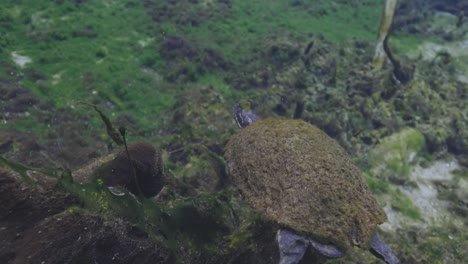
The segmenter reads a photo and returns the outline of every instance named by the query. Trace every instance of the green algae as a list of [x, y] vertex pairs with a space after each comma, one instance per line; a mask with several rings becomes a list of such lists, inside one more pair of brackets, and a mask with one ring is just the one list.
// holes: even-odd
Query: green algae
[[33, 186], [37, 185], [33, 178], [29, 175], [29, 173], [32, 169], [17, 163], [11, 162], [4, 158], [0, 156], [0, 165], [1, 163], [2, 167], [6, 167], [10, 168], [18, 173], [21, 177], [23, 181]]
[[[173, 104], [176, 91], [167, 90], [163, 87], [148, 88], [151, 84], [145, 73], [137, 69], [148, 67], [161, 71], [165, 62], [159, 55], [160, 46], [157, 42], [163, 36], [157, 35], [155, 40], [152, 30], [151, 21], [140, 2], [104, 3], [97, 1], [86, 1], [75, 5], [69, 2], [57, 3], [39, 2], [26, 6], [5, 0], [2, 4], [2, 21], [12, 29], [1, 34], [3, 38], [9, 39], [2, 47], [2, 60], [8, 59], [9, 53], [14, 50], [21, 50], [35, 62], [29, 67], [38, 69], [48, 77], [45, 81], [47, 88], [47, 95], [37, 89], [39, 83], [23, 81], [23, 84], [51, 105], [58, 107], [66, 107], [70, 105], [70, 101], [78, 99], [89, 101], [96, 97], [91, 94], [96, 90], [99, 100], [108, 100], [120, 108], [116, 111], [126, 110], [141, 118], [149, 114], [156, 116]], [[212, 40], [211, 45], [234, 60], [246, 57], [251, 50], [244, 45], [255, 45], [270, 32], [264, 30], [272, 27], [271, 22], [284, 30], [295, 31], [306, 29], [312, 33], [322, 33], [337, 41], [344, 38], [360, 36], [371, 39], [373, 34], [368, 31], [373, 25], [378, 23], [378, 16], [373, 10], [382, 6], [368, 1], [359, 5], [360, 16], [353, 16], [361, 19], [351, 26], [347, 7], [335, 6], [320, 2], [320, 7], [314, 7], [302, 2], [306, 9], [279, 1], [251, 3], [240, 1], [233, 1], [232, 11], [223, 19], [214, 21], [209, 19], [197, 27], [179, 26], [169, 22], [161, 23], [158, 29], [164, 36], [183, 33], [197, 40]], [[312, 13], [331, 9], [333, 12], [315, 17]], [[144, 126], [146, 131], [155, 127], [142, 120], [140, 125]], [[282, 9], [274, 21], [266, 19]], [[156, 88], [157, 96], [140, 96], [144, 94], [151, 93]], [[86, 83], [82, 77], [87, 74], [92, 77]], [[331, 23], [339, 23], [336, 27], [322, 27]], [[200, 3], [196, 8], [203, 10], [210, 10], [205, 7]], [[137, 108], [128, 101], [139, 101]], [[223, 28], [217, 34], [213, 33], [217, 27]], [[229, 89], [221, 88], [224, 94], [229, 93]], [[27, 34], [15, 34], [15, 32], [27, 32]], [[237, 45], [237, 41], [242, 41], [242, 45]], [[344, 24], [348, 30], [343, 31]], [[241, 50], [234, 47], [245, 47]]]
[[206, 250], [213, 247], [225, 235], [230, 222], [228, 215], [230, 211], [229, 206], [224, 202], [223, 193], [215, 194], [200, 194], [194, 197], [176, 199], [167, 204], [160, 204], [153, 199], [137, 198], [129, 192], [123, 189], [123, 196], [114, 196], [101, 181], [97, 179], [96, 183], [74, 184], [67, 181], [60, 181], [57, 186], [78, 197], [81, 203], [81, 210], [85, 210], [99, 215], [108, 221], [114, 221], [115, 217], [120, 217], [139, 228], [151, 238], [176, 251], [183, 240], [189, 242], [186, 246], [190, 245], [199, 249]]
[[[33, 59], [34, 63], [28, 67], [37, 68], [48, 77], [44, 82], [47, 88], [46, 93], [37, 89], [38, 83], [34, 81], [22, 83], [29, 89], [33, 91], [50, 105], [57, 107], [67, 107], [71, 105], [71, 101], [78, 99], [93, 102], [97, 98], [109, 100], [119, 107], [118, 111], [127, 110], [138, 116], [145, 116], [148, 112], [156, 116], [174, 101], [168, 97], [169, 92], [160, 90], [157, 96], [142, 96], [155, 91], [149, 87], [149, 80], [144, 72], [135, 69], [141, 68], [139, 61], [132, 53], [140, 49], [145, 51], [140, 53], [145, 55], [151, 52], [151, 48], [138, 47], [134, 44], [149, 35], [146, 26], [149, 20], [145, 14], [143, 8], [124, 9], [125, 3], [112, 3], [109, 7], [98, 1], [87, 1], [79, 5], [48, 3], [36, 2], [32, 5], [24, 6], [6, 1], [1, 4], [8, 10], [17, 10], [21, 15], [11, 17], [13, 25], [13, 29], [5, 35], [15, 37], [3, 50], [2, 60], [6, 60], [12, 49], [23, 50], [25, 54]], [[38, 35], [39, 41], [33, 41], [24, 34], [12, 34], [16, 32], [27, 32]], [[125, 95], [117, 94], [115, 87], [119, 86], [125, 87], [126, 91]], [[150, 126], [148, 122], [141, 122], [142, 127], [146, 130], [154, 128], [157, 122]], [[127, 102], [131, 101], [146, 101], [136, 107]], [[82, 78], [87, 72], [91, 77], [88, 82], [83, 82], [87, 78]], [[34, 18], [25, 22], [18, 21], [22, 18]], [[129, 89], [129, 80], [133, 89]], [[52, 76], [61, 76], [53, 79]], [[122, 32], [133, 32], [128, 34]]]
[[[93, 182], [83, 183], [74, 182], [70, 171], [58, 172], [52, 169], [35, 170], [13, 162], [9, 162], [1, 158], [2, 166], [24, 175], [24, 181], [35, 183], [34, 179], [30, 178], [28, 171], [38, 173], [43, 177], [55, 179], [52, 186], [47, 187], [57, 191], [65, 192], [79, 200], [79, 206], [72, 206], [63, 212], [69, 214], [80, 212], [88, 214], [97, 215], [109, 223], [123, 220], [138, 228], [146, 235], [157, 242], [175, 252], [182, 247], [191, 254], [196, 255], [202, 250], [206, 254], [218, 254], [223, 253], [216, 250], [218, 244], [223, 243], [225, 237], [234, 226], [230, 201], [232, 194], [221, 192], [210, 194], [201, 193], [191, 197], [174, 196], [171, 200], [165, 201], [141, 197], [137, 197], [125, 189], [121, 189], [120, 195], [115, 195], [109, 190], [101, 179], [97, 179]], [[35, 187], [44, 188], [34, 183]]]
[[223, 76], [212, 74], [213, 75], [207, 74], [200, 78], [198, 82], [203, 85], [207, 86], [211, 86], [225, 98], [229, 98], [234, 96], [237, 95], [236, 90], [232, 90], [230, 86], [229, 86], [222, 77]]
[[[312, 51], [316, 63], [312, 68], [324, 70], [326, 61], [320, 64], [322, 53], [337, 54], [338, 83], [328, 85], [337, 88], [332, 94], [329, 90], [333, 87], [326, 87], [322, 90], [310, 88], [323, 86], [316, 72], [305, 72], [315, 82], [306, 82], [306, 93], [299, 93], [309, 102], [307, 106], [316, 118], [322, 110], [323, 127], [354, 153], [362, 153], [374, 143], [404, 126], [411, 126], [423, 133], [429, 152], [417, 151], [416, 160], [409, 162], [403, 155], [384, 164], [386, 170], [381, 173], [371, 172], [364, 176], [371, 190], [377, 194], [404, 195], [392, 192], [392, 184], [412, 186], [406, 177], [412, 165], [417, 162], [419, 156], [435, 158], [447, 152], [447, 142], [449, 142], [449, 152], [463, 153], [467, 130], [463, 120], [463, 113], [453, 121], [454, 111], [448, 107], [453, 101], [457, 112], [464, 109], [463, 96], [466, 85], [445, 77], [455, 69], [463, 69], [461, 61], [467, 56], [454, 57], [448, 65], [429, 65], [433, 70], [428, 72], [424, 62], [417, 61], [420, 80], [406, 87], [369, 85], [372, 89], [392, 91], [387, 102], [381, 103], [383, 91], [367, 97], [368, 109], [377, 108], [365, 117], [356, 106], [350, 105], [342, 97], [367, 91], [351, 85], [349, 95], [340, 90], [343, 81], [351, 76], [346, 70], [350, 52], [357, 53], [360, 58], [367, 51], [363, 42], [348, 42], [339, 50], [322, 48], [318, 42], [330, 45], [352, 37], [362, 40], [373, 40], [381, 3], [365, 1], [359, 3], [359, 9], [324, 1], [312, 5], [305, 0], [288, 3], [276, 1], [252, 3], [233, 1], [234, 13], [223, 13], [223, 19], [204, 20], [200, 25], [176, 25], [174, 21], [153, 24], [145, 15], [139, 2], [127, 2], [128, 8], [112, 6], [104, 8], [96, 1], [86, 1], [76, 6], [66, 2], [59, 6], [37, 1], [26, 7], [16, 2], [1, 1], [0, 6], [0, 30], [7, 30], [0, 33], [0, 60], [10, 60], [10, 52], [18, 47], [25, 55], [33, 57], [34, 62], [25, 68], [35, 68], [47, 76], [47, 80], [29, 80], [22, 78], [21, 83], [53, 106], [73, 107], [72, 101], [85, 95], [94, 103], [107, 106], [112, 112], [111, 119], [116, 120], [125, 112], [137, 120], [135, 127], [154, 136], [164, 117], [170, 120], [167, 112], [176, 102], [175, 95], [190, 89], [198, 89], [184, 84], [170, 85], [165, 84], [164, 60], [160, 54], [159, 39], [172, 35], [190, 36], [189, 42], [209, 42], [206, 46], [222, 52], [228, 60], [237, 61], [260, 54], [260, 49], [275, 45], [261, 45], [270, 41], [275, 44], [268, 35], [275, 34], [280, 30], [293, 32], [291, 39], [300, 34], [298, 50], [314, 37], [322, 33], [330, 43], [318, 38]], [[431, 237], [406, 240], [403, 234], [392, 235], [408, 248], [399, 249], [409, 262], [446, 262], [453, 258], [460, 263], [466, 258], [461, 249], [463, 233], [449, 240], [443, 230], [435, 230]], [[206, 86], [211, 85], [226, 99], [222, 103], [229, 107], [234, 100], [245, 95], [258, 99], [260, 104], [267, 102], [264, 112], [270, 113], [276, 106], [278, 97], [288, 100], [296, 87], [286, 83], [294, 83], [295, 78], [286, 73], [281, 76], [284, 81], [261, 92], [259, 87], [250, 83], [245, 86], [252, 90], [242, 94], [233, 89], [234, 85], [226, 80], [224, 72], [211, 71], [197, 74], [195, 80]], [[182, 127], [173, 133], [184, 134], [182, 147], [201, 135], [210, 147], [222, 144], [232, 134], [232, 129], [219, 129], [226, 132], [219, 137], [219, 131], [206, 131], [206, 122], [195, 126]], [[21, 120], [1, 126], [31, 132], [39, 139], [52, 129], [41, 118], [26, 116]], [[390, 45], [400, 54], [419, 45], [421, 36], [395, 32]], [[102, 127], [99, 117], [85, 122], [79, 119], [83, 136], [103, 139], [102, 135], [87, 132], [94, 127]], [[391, 205], [406, 216], [418, 216], [404, 197]], [[212, 171], [204, 156], [197, 159], [197, 152], [187, 159], [202, 171]], [[220, 107], [191, 116], [193, 122], [200, 119], [212, 124], [212, 119], [203, 117], [210, 111], [230, 111]], [[176, 171], [188, 163], [175, 161], [169, 166]], [[271, 67], [269, 60], [257, 60], [260, 68]], [[154, 74], [138, 71], [147, 66], [162, 79], [154, 78]], [[46, 40], [25, 37], [31, 32]], [[364, 121], [370, 118], [377, 124], [375, 128]], [[448, 191], [441, 190], [441, 198], [448, 198]], [[146, 46], [138, 44], [137, 40], [149, 40]], [[347, 133], [348, 139], [343, 141], [340, 133]], [[176, 145], [178, 138], [174, 137], [169, 145]], [[192, 110], [196, 111], [201, 104], [194, 103]], [[58, 17], [68, 20], [61, 26]], [[291, 112], [287, 104], [283, 104], [287, 114]], [[102, 197], [102, 207], [110, 208]], [[350, 49], [352, 45], [364, 45], [357, 49]], [[20, 74], [28, 75], [27, 70], [19, 70]], [[74, 19], [83, 27], [71, 24]], [[395, 122], [402, 115], [405, 121]], [[362, 62], [357, 59], [351, 67]], [[134, 25], [134, 17], [141, 21]], [[188, 131], [196, 127], [194, 135]], [[404, 148], [394, 153], [407, 152]], [[359, 98], [349, 96], [358, 103]], [[323, 73], [324, 78], [329, 78], [328, 73]], [[314, 93], [327, 95], [315, 97]], [[117, 19], [126, 22], [116, 24]], [[346, 113], [338, 111], [342, 106]], [[190, 175], [197, 175], [195, 169]], [[12, 79], [9, 73], [5, 78]], [[45, 34], [50, 28], [51, 34]], [[463, 174], [455, 177], [467, 177]], [[33, 25], [37, 30], [31, 31]], [[180, 17], [176, 14], [174, 20]]]
[[262, 1], [250, 2], [237, 0], [232, 2], [232, 11], [223, 19], [215, 21], [207, 21], [196, 27], [191, 27], [186, 33], [196, 39], [211, 39], [213, 46], [222, 48], [226, 56], [235, 60], [245, 57], [247, 51], [257, 45], [261, 39], [275, 31], [288, 32], [300, 32], [305, 35], [320, 34], [335, 42], [342, 42], [350, 38], [373, 39], [375, 30], [379, 24], [380, 13], [374, 11], [383, 8], [382, 2], [362, 1], [352, 8], [341, 3], [329, 3], [324, 1], [312, 4], [304, 2], [291, 3], [282, 1]]
[[409, 177], [411, 165], [419, 154], [425, 149], [425, 140], [422, 134], [417, 129], [407, 128], [390, 136], [383, 138], [379, 144], [372, 150], [371, 162], [372, 172], [382, 178], [392, 178], [396, 183], [405, 184], [410, 184]]
[[389, 192], [390, 188], [390, 184], [386, 181], [377, 177], [370, 175], [372, 174], [366, 173], [364, 171], [363, 175], [372, 193], [379, 194], [384, 194]]
[[249, 223], [244, 225], [237, 230], [232, 233], [229, 237], [229, 242], [228, 246], [231, 248], [238, 248], [246, 244], [253, 237], [253, 233], [251, 229], [252, 224], [250, 223]]
[[421, 220], [421, 214], [418, 207], [403, 193], [398, 189], [397, 190], [393, 192], [392, 197], [391, 204], [392, 208], [393, 208], [401, 213], [405, 216], [410, 218], [414, 220]]

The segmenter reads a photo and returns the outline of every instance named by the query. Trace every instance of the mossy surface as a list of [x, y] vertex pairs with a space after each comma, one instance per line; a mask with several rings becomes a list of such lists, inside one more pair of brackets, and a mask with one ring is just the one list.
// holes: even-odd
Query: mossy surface
[[322, 242], [334, 244], [348, 252], [356, 240], [362, 248], [368, 248], [370, 239], [377, 226], [385, 221], [386, 216], [369, 190], [365, 181], [344, 150], [321, 130], [303, 121], [271, 118], [255, 122], [242, 130], [231, 138], [226, 147], [226, 159], [235, 183], [252, 207], [268, 219], [294, 230], [308, 234]]
[[421, 214], [418, 207], [404, 194], [401, 191], [397, 190], [392, 194], [393, 198], [391, 204], [392, 207], [396, 210], [400, 212], [405, 216], [410, 218], [414, 220], [421, 220]]
[[[33, 61], [25, 66], [36, 74], [27, 71], [18, 74], [29, 76], [20, 83], [50, 105], [57, 108], [74, 106], [76, 100], [86, 100], [92, 102], [108, 102], [117, 114], [123, 110], [141, 117], [151, 113], [154, 117], [173, 104], [173, 94], [159, 86], [151, 85], [152, 77], [149, 73], [142, 71], [149, 55], [157, 60], [158, 55], [151, 48], [152, 41], [149, 23], [150, 19], [146, 16], [141, 2], [128, 1], [124, 2], [80, 1], [76, 3], [72, 1], [31, 2], [26, 5], [13, 1], [4, 1], [1, 5], [2, 12], [9, 18], [5, 21], [10, 28], [2, 32], [2, 38], [8, 40], [3, 43], [0, 55], [1, 61], [12, 61], [11, 53], [15, 51], [29, 58]], [[139, 118], [138, 121], [143, 130], [153, 129], [159, 120], [152, 124]], [[138, 105], [138, 101], [147, 103]]]
[[[272, 35], [278, 32], [297, 32], [301, 35], [321, 34], [337, 44], [351, 38], [372, 39], [374, 34], [371, 29], [379, 20], [379, 13], [374, 11], [383, 5], [372, 1], [359, 2], [352, 12], [345, 3], [320, 2], [313, 5], [305, 2], [288, 3], [280, 1], [258, 2], [252, 3], [239, 0], [214, 2], [209, 1], [168, 3], [161, 1], [142, 1], [106, 2], [92, 1], [38, 1], [26, 5], [13, 1], [1, 2], [2, 31], [0, 45], [0, 59], [4, 62], [14, 62], [13, 51], [32, 60], [22, 68], [13, 66], [13, 71], [0, 73], [7, 78], [22, 77], [20, 83], [49, 105], [58, 108], [76, 107], [75, 100], [84, 100], [107, 106], [115, 118], [126, 113], [134, 117], [140, 133], [149, 133], [164, 124], [161, 116], [174, 105], [176, 96], [183, 92], [183, 87], [174, 87], [167, 84], [175, 80], [182, 83], [198, 82], [212, 86], [226, 96], [234, 93], [229, 84], [224, 80], [228, 70], [243, 66]], [[42, 122], [32, 117], [17, 123], [18, 127], [44, 134], [46, 129], [36, 126]], [[172, 46], [171, 38], [184, 39], [188, 49], [179, 53], [182, 49]], [[187, 55], [185, 60], [178, 56]], [[304, 37], [306, 42], [311, 37]]]
[[371, 159], [371, 164], [373, 172], [379, 177], [384, 178], [391, 178], [394, 182], [402, 185], [409, 184], [410, 165], [415, 162], [417, 155], [423, 151], [425, 147], [425, 140], [422, 134], [417, 129], [407, 128], [388, 137], [383, 138], [379, 144], [373, 149]]
[[[319, 127], [356, 158], [370, 189], [387, 211], [389, 221], [382, 226], [382, 236], [404, 263], [462, 263], [468, 256], [464, 249], [466, 238], [466, 173], [468, 146], [467, 100], [468, 88], [466, 42], [467, 22], [458, 12], [466, 9], [465, 1], [430, 1], [420, 0], [399, 2], [389, 46], [403, 65], [414, 69], [413, 80], [404, 86], [394, 80], [391, 64], [384, 64], [383, 71], [377, 72], [368, 67], [374, 53], [376, 34], [383, 5], [383, 1], [248, 1], [244, 0], [200, 1], [183, 0], [177, 1], [143, 0], [106, 1], [90, 0], [18, 1], [6, 0], [0, 3], [0, 156], [27, 165], [19, 169], [34, 185], [52, 185], [60, 181], [70, 188], [63, 191], [79, 195], [81, 212], [68, 219], [92, 225], [103, 218], [110, 227], [128, 227], [136, 232], [123, 232], [122, 240], [129, 250], [138, 248], [133, 236], [156, 241], [171, 242], [177, 249], [177, 260], [164, 258], [165, 251], [148, 247], [142, 254], [154, 260], [154, 251], [162, 256], [161, 261], [185, 263], [276, 263], [278, 254], [271, 223], [251, 220], [248, 206], [236, 195], [216, 196], [231, 187], [222, 158], [224, 144], [237, 129], [230, 114], [232, 106], [242, 98], [252, 101], [254, 111], [262, 118], [272, 116], [299, 117]], [[85, 182], [94, 168], [82, 166], [116, 151], [98, 115], [92, 110], [77, 103], [78, 99], [98, 105], [115, 125], [127, 127], [129, 144], [143, 139], [160, 145], [165, 155], [165, 168], [181, 181], [196, 189], [196, 193], [211, 192], [206, 196], [180, 194], [177, 189], [164, 187], [158, 201], [136, 200], [123, 189], [124, 198], [112, 196], [102, 182], [69, 185], [66, 167]], [[373, 150], [384, 138], [411, 128], [424, 136], [424, 147], [415, 154], [390, 161], [373, 158]], [[461, 162], [454, 177], [422, 178], [413, 173], [419, 166], [430, 167], [453, 155]], [[196, 228], [206, 231], [206, 227], [199, 223], [206, 213], [193, 212], [195, 207], [222, 219], [227, 226], [212, 224], [216, 231], [206, 238], [190, 228], [184, 228], [186, 216], [197, 218]], [[357, 250], [334, 263], [369, 263], [376, 260], [372, 255]], [[177, 224], [168, 226], [160, 219], [169, 204], [179, 210]], [[92, 253], [105, 259], [105, 247], [91, 247], [79, 261], [93, 262]], [[17, 242], [14, 229], [0, 229], [0, 240], [10, 237]], [[88, 232], [91, 245], [106, 244], [102, 236]], [[71, 249], [56, 243], [50, 251], [55, 256]], [[23, 241], [42, 241], [36, 228]], [[176, 235], [165, 238], [155, 227], [155, 223]], [[30, 215], [13, 214], [17, 220], [32, 224]], [[39, 168], [43, 172], [53, 172], [54, 177], [40, 177], [31, 168]], [[389, 152], [406, 152], [397, 141], [395, 147], [388, 145]], [[434, 205], [435, 210], [421, 208], [421, 200]], [[116, 260], [126, 264], [136, 251]], [[21, 247], [22, 253], [37, 252], [26, 244]], [[430, 190], [430, 200], [423, 196], [423, 190]], [[67, 225], [50, 225], [60, 230]], [[385, 168], [376, 173], [374, 167]], [[417, 219], [416, 207], [422, 217]], [[198, 203], [198, 199], [211, 202]]]

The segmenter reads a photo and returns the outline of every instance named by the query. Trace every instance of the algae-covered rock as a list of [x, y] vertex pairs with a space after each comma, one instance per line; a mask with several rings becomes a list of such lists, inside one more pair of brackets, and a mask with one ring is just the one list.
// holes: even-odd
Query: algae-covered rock
[[226, 147], [225, 156], [234, 181], [250, 205], [267, 219], [277, 222], [282, 226], [307, 234], [322, 243], [332, 243], [346, 252], [355, 245], [365, 248], [369, 247], [370, 238], [374, 234], [377, 225], [381, 224], [387, 218], [372, 195], [360, 173], [346, 153], [336, 142], [319, 129], [303, 121], [271, 118], [251, 124], [232, 137]]
[[84, 209], [78, 207], [82, 202], [75, 194], [71, 194], [63, 189], [40, 185], [32, 186], [26, 183], [13, 171], [0, 169], [0, 227], [0, 263], [7, 263], [119, 263], [175, 263], [175, 255], [160, 242], [149, 239], [147, 234], [121, 218], [115, 217], [105, 218]]
[[93, 179], [95, 171], [105, 164], [109, 162], [114, 159], [117, 153], [113, 152], [101, 157], [95, 159], [86, 165], [72, 172], [73, 180], [75, 182], [82, 184], [91, 182], [95, 179]]
[[375, 168], [376, 175], [377, 174], [381, 173], [384, 168], [389, 168], [394, 173], [405, 175], [409, 173], [408, 169], [409, 169], [408, 165], [414, 158], [425, 146], [425, 140], [423, 135], [418, 130], [411, 128], [406, 128], [397, 133], [395, 133], [390, 136], [383, 138], [377, 146], [373, 149], [371, 157], [371, 163]]
[[165, 184], [165, 177], [164, 175], [160, 149], [147, 142], [137, 142], [128, 146], [128, 154], [125, 149], [115, 155], [115, 158], [103, 164], [93, 173], [95, 178], [96, 177], [102, 178], [106, 186], [123, 186], [129, 189], [132, 193], [136, 194], [140, 193], [146, 197], [156, 196]]
[[227, 175], [224, 164], [215, 155], [205, 148], [206, 149], [196, 149], [194, 155], [191, 155], [188, 161], [182, 169], [175, 171], [178, 177], [182, 179], [199, 192], [214, 192], [222, 190], [227, 183]]

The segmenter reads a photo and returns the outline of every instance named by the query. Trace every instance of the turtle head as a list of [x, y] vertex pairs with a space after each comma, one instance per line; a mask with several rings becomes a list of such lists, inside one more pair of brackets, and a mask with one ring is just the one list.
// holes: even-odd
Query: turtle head
[[235, 105], [234, 109], [233, 110], [233, 115], [236, 122], [239, 127], [240, 128], [244, 128], [251, 124], [260, 119], [250, 108], [250, 104], [247, 102], [242, 102], [240, 103]]

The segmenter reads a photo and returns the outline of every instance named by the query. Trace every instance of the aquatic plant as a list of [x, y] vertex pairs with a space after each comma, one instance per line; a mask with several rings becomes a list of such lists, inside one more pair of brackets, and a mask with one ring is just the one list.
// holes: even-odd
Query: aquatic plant
[[392, 23], [396, 8], [398, 1], [396, 0], [386, 0], [380, 23], [378, 34], [377, 44], [375, 48], [375, 54], [373, 60], [373, 65], [375, 70], [379, 70], [382, 68], [386, 53], [384, 49], [384, 42], [389, 36]]
[[118, 145], [124, 145], [125, 141], [125, 134], [124, 136], [125, 131], [124, 128], [120, 129], [117, 129], [112, 123], [108, 117], [101, 111], [99, 107], [93, 104], [81, 101], [77, 102], [80, 104], [87, 105], [91, 107], [98, 113], [106, 127], [106, 130], [109, 137]]
[[396, 59], [391, 50], [389, 46], [388, 41], [390, 34], [391, 26], [397, 3], [397, 0], [388, 0], [385, 2], [385, 6], [381, 22], [379, 29], [378, 40], [376, 47], [373, 61], [374, 69], [379, 70], [382, 68], [383, 62], [386, 54], [393, 66], [393, 73], [396, 79], [403, 84], [405, 84], [410, 81], [412, 73], [412, 69], [408, 67], [403, 67], [400, 62], [400, 61]]
[[[424, 157], [423, 167], [440, 157], [455, 154], [466, 163], [467, 138], [465, 102], [467, 93], [464, 60], [466, 56], [455, 53], [418, 60], [418, 74], [404, 90], [387, 69], [377, 72], [369, 70], [374, 50], [373, 34], [385, 1], [247, 1], [243, 0], [225, 1], [104, 1], [36, 1], [28, 3], [6, 0], [0, 2], [0, 107], [2, 111], [0, 155], [28, 164], [28, 168], [53, 166], [78, 168], [97, 157], [112, 159], [116, 156], [103, 156], [116, 147], [102, 128], [102, 118], [74, 104], [78, 98], [96, 105], [116, 124], [127, 126], [130, 144], [137, 137], [160, 142], [168, 159], [164, 166], [192, 187], [199, 183], [199, 190], [224, 191], [217, 183], [225, 168], [219, 159], [222, 147], [233, 132], [234, 123], [227, 117], [230, 105], [240, 97], [256, 98], [263, 113], [292, 117], [299, 98], [305, 102], [302, 118], [320, 127], [361, 160], [362, 166], [380, 165], [365, 157], [383, 138], [407, 127], [414, 127], [423, 134], [428, 152], [419, 152], [412, 163], [402, 155], [388, 162], [384, 173], [368, 172], [364, 177], [381, 202], [399, 217], [412, 214], [404, 205], [407, 199], [391, 202], [392, 197], [407, 194], [393, 192], [396, 184], [402, 191], [415, 187], [407, 173]], [[452, 229], [448, 224], [439, 230], [405, 228], [387, 233], [385, 239], [400, 247], [405, 263], [453, 261], [461, 262], [467, 257], [463, 247], [466, 236], [463, 229]], [[275, 237], [271, 229], [252, 224], [233, 237], [232, 251], [221, 242], [209, 244], [225, 252], [192, 248], [200, 236], [177, 245], [186, 249], [178, 251], [186, 263], [196, 263], [209, 254], [219, 262], [273, 263], [277, 247], [267, 243]], [[394, 55], [423, 52], [423, 58], [432, 53], [416, 49], [422, 39], [458, 40], [465, 31], [466, 14], [450, 20], [459, 25], [458, 33], [448, 32], [445, 25], [430, 31], [431, 15], [424, 0], [404, 3], [407, 14], [400, 22], [404, 29], [393, 24], [394, 30], [385, 43], [393, 48]], [[95, 215], [86, 224], [98, 222], [100, 215], [110, 214], [107, 223], [128, 217], [116, 217], [108, 198], [123, 201], [109, 193], [105, 183], [98, 181], [84, 187], [99, 186], [83, 194], [90, 198], [77, 214], [63, 219], [76, 220], [84, 213]], [[169, 186], [161, 191], [156, 203], [161, 206], [181, 198], [181, 191]], [[436, 187], [442, 200], [452, 196], [452, 183], [443, 182]], [[446, 200], [461, 217], [467, 213], [459, 198], [466, 197], [457, 193], [457, 199]], [[12, 56], [13, 50], [33, 60], [23, 68], [15, 65]], [[453, 14], [467, 9], [438, 0], [437, 5]], [[373, 261], [356, 253], [345, 261], [367, 263]], [[145, 237], [146, 233], [132, 227], [135, 232], [124, 238]], [[236, 211], [240, 227], [250, 221]], [[66, 182], [70, 174], [61, 172], [61, 181]], [[412, 16], [412, 12], [423, 3], [421, 12]], [[122, 145], [117, 145], [123, 156], [128, 158]], [[84, 170], [76, 170], [71, 173], [76, 182], [76, 175]], [[125, 197], [130, 199], [131, 193], [121, 189]], [[192, 195], [182, 194], [187, 203]], [[120, 137], [118, 126], [111, 129]], [[393, 22], [399, 22], [399, 11]], [[407, 223], [411, 217], [403, 217]]]

